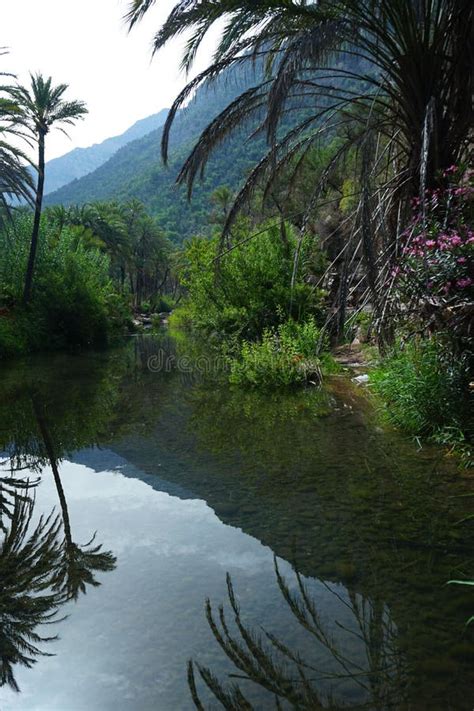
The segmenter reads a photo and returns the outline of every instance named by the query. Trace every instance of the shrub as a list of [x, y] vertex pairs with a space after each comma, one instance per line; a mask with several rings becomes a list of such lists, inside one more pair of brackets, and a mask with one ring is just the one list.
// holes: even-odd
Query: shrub
[[426, 195], [426, 213], [425, 217], [419, 198], [414, 200], [412, 220], [401, 237], [404, 244], [399, 264], [393, 269], [392, 274], [397, 299], [407, 307], [401, 313], [411, 321], [415, 320], [424, 328], [431, 331], [444, 331], [451, 339], [455, 347], [462, 349], [470, 336], [470, 326], [474, 297], [474, 231], [472, 221], [474, 190], [473, 179], [474, 171], [463, 172], [453, 166], [445, 172], [447, 187], [430, 191]]
[[[195, 329], [208, 335], [214, 334], [223, 339], [231, 335], [248, 340], [254, 340], [261, 337], [265, 329], [274, 328], [289, 317], [299, 320], [319, 314], [319, 292], [304, 282], [301, 268], [292, 294], [290, 289], [295, 245], [295, 240], [289, 227], [287, 231], [288, 243], [284, 244], [277, 228], [269, 227], [266, 231], [226, 254], [217, 266], [215, 261], [217, 240], [195, 239], [188, 244], [183, 256], [180, 276], [187, 293], [186, 303], [178, 309], [185, 311], [186, 317], [180, 322], [191, 323]], [[248, 231], [243, 225], [232, 237], [236, 244], [248, 236]], [[303, 245], [300, 263], [305, 263], [305, 252], [309, 250], [309, 241]]]
[[398, 348], [385, 360], [372, 376], [375, 389], [382, 397], [388, 405], [388, 416], [394, 423], [413, 435], [432, 437], [439, 442], [464, 442], [470, 437], [469, 410], [469, 368], [466, 360], [453, 358], [448, 349], [439, 340], [425, 339]]
[[229, 379], [231, 383], [261, 388], [269, 388], [294, 385], [310, 381], [319, 382], [321, 378], [321, 362], [318, 356], [321, 334], [313, 320], [300, 323], [290, 320], [275, 328], [265, 329], [261, 340], [257, 342], [243, 341], [238, 356], [230, 359], [230, 372]]

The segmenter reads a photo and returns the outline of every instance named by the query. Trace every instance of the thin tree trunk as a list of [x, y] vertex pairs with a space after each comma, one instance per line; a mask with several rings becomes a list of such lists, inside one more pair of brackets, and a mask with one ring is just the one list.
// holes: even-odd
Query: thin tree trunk
[[23, 297], [23, 303], [26, 304], [30, 301], [37, 248], [39, 234], [42, 206], [44, 186], [45, 168], [45, 133], [40, 130], [38, 145], [38, 177], [35, 206], [34, 221], [28, 263], [25, 277], [25, 281]]

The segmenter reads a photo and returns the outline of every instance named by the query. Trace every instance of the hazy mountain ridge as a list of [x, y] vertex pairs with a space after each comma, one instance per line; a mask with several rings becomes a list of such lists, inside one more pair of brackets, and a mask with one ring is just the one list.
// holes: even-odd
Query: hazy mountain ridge
[[46, 167], [45, 194], [51, 193], [70, 183], [92, 172], [102, 165], [120, 149], [129, 143], [146, 135], [163, 125], [169, 109], [163, 109], [157, 113], [136, 122], [122, 134], [108, 138], [103, 141], [84, 148], [76, 148], [62, 156], [48, 161]]
[[124, 200], [136, 198], [142, 201], [150, 212], [155, 216], [172, 240], [179, 242], [192, 234], [209, 232], [210, 195], [217, 187], [224, 184], [233, 189], [237, 188], [249, 170], [262, 155], [265, 147], [264, 138], [243, 145], [246, 134], [238, 133], [227, 140], [223, 146], [213, 154], [207, 166], [203, 180], [197, 182], [191, 203], [186, 200], [186, 191], [175, 184], [177, 174], [199, 134], [218, 113], [236, 96], [249, 86], [250, 79], [246, 74], [238, 73], [217, 81], [211, 87], [200, 89], [189, 106], [178, 112], [171, 133], [169, 166], [164, 166], [160, 153], [162, 126], [144, 136], [128, 143], [95, 170], [87, 175], [73, 181], [47, 196], [45, 204], [79, 204], [95, 200]]

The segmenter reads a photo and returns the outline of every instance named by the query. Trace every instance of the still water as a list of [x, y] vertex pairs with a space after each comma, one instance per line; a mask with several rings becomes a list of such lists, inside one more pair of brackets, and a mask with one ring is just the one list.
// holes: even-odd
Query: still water
[[269, 709], [471, 710], [474, 705], [474, 630], [464, 624], [474, 611], [472, 588], [446, 584], [447, 580], [473, 577], [472, 480], [436, 449], [420, 448], [400, 435], [379, 427], [367, 402], [343, 379], [337, 378], [320, 391], [265, 395], [231, 389], [207, 378], [166, 368], [159, 373], [147, 363], [159, 351], [173, 352], [173, 343], [149, 338], [132, 338], [125, 346], [109, 353], [37, 358], [1, 369], [0, 395], [0, 711], [175, 711], [194, 708]]

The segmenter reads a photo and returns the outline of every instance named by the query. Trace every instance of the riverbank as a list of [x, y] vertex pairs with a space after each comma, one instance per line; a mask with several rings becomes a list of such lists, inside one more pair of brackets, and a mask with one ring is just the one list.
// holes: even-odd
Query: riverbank
[[395, 350], [384, 359], [378, 353], [375, 347], [357, 343], [348, 344], [337, 347], [334, 351], [335, 360], [355, 383], [366, 388], [383, 421], [389, 422], [415, 439], [421, 448], [422, 443], [430, 441], [440, 445], [445, 449], [447, 456], [454, 456], [462, 468], [471, 469], [474, 465], [472, 406], [473, 385], [466, 372], [464, 383], [459, 382], [457, 375], [453, 376], [449, 370], [441, 368], [436, 346], [422, 342], [417, 346], [408, 344], [404, 350]]

